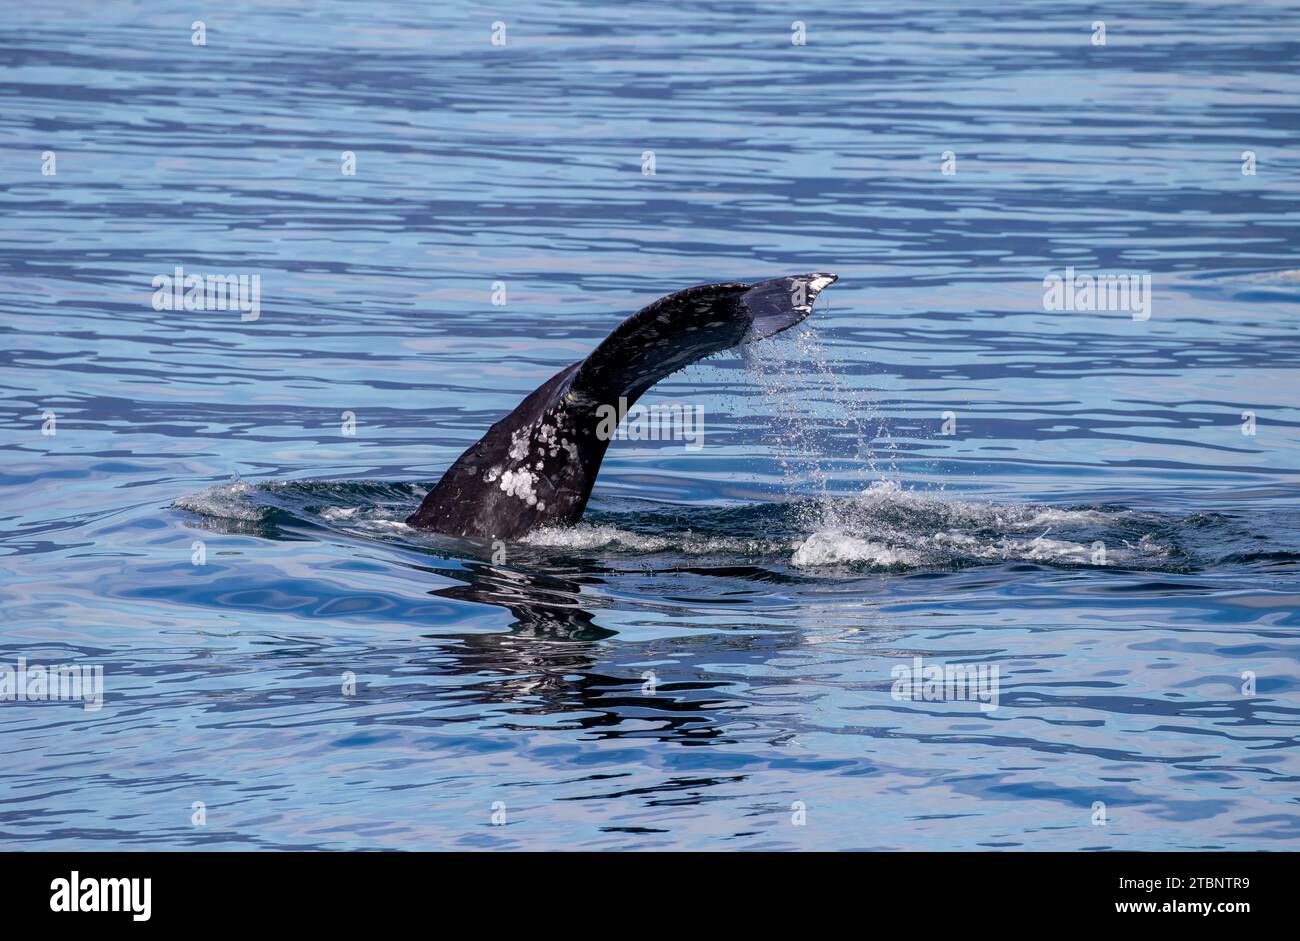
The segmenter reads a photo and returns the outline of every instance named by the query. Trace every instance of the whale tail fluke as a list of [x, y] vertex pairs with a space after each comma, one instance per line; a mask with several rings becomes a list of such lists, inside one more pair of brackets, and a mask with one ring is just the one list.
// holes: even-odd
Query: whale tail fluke
[[769, 337], [801, 322], [810, 314], [817, 294], [838, 278], [835, 274], [813, 273], [766, 280], [754, 284], [727, 282], [690, 287], [659, 299], [625, 320], [583, 361], [573, 382], [574, 392], [604, 403], [626, 397], [629, 404], [658, 381], [707, 356], [746, 343]]
[[609, 441], [601, 407], [626, 408], [661, 379], [713, 353], [772, 336], [801, 322], [810, 314], [817, 294], [838, 278], [835, 274], [809, 273], [750, 283], [728, 282], [696, 286], [662, 297], [626, 319], [584, 360], [562, 370], [537, 389], [460, 456], [406, 522], [410, 525], [468, 537], [515, 539], [540, 526], [576, 522], [584, 510]]
[[750, 333], [744, 339], [746, 343], [769, 337], [799, 323], [811, 314], [813, 303], [820, 292], [839, 278], [833, 273], [811, 273], [774, 279], [757, 283], [740, 298], [752, 318]]

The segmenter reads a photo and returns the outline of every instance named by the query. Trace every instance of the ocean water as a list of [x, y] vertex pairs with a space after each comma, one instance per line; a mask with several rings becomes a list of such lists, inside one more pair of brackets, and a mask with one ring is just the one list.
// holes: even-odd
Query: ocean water
[[[103, 703], [0, 701], [0, 846], [33, 849], [1295, 849], [1300, 842], [1300, 622], [1300, 283], [1299, 6], [1164, 2], [1139, 13], [1016, 1], [989, 11], [940, 2], [852, 13], [838, 5], [539, 3], [516, 15], [485, 6], [382, 3], [51, 3], [8, 7], [0, 34], [0, 663], [102, 667]], [[620, 440], [609, 451], [585, 521], [498, 547], [419, 533], [401, 523], [452, 460], [526, 393], [587, 352], [632, 310], [677, 287], [812, 271], [839, 273], [801, 329], [678, 372], [643, 400], [702, 408], [704, 440]], [[1150, 276], [1149, 310], [1046, 310], [1044, 278], [1066, 271]], [[154, 309], [154, 277], [185, 272], [259, 276], [259, 311]], [[932, 666], [975, 670], [974, 700], [903, 679]]]

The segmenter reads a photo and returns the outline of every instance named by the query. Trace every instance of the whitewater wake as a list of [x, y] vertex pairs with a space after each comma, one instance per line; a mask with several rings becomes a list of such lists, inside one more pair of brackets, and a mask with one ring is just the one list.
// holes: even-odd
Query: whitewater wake
[[[947, 495], [908, 489], [892, 481], [877, 481], [857, 495], [807, 498], [788, 502], [718, 507], [675, 507], [649, 503], [635, 511], [590, 511], [588, 519], [573, 526], [540, 529], [526, 537], [522, 544], [541, 551], [626, 556], [682, 556], [736, 562], [782, 563], [801, 571], [843, 566], [888, 570], [910, 570], [1014, 562], [1093, 567], [1115, 566], [1149, 569], [1181, 567], [1186, 559], [1173, 538], [1178, 522], [1157, 514], [1104, 506], [1062, 507], [958, 499]], [[211, 520], [226, 520], [245, 525], [304, 525], [417, 546], [447, 544], [450, 538], [410, 528], [404, 521], [426, 488], [404, 483], [309, 481], [225, 482], [177, 500], [173, 506]]]

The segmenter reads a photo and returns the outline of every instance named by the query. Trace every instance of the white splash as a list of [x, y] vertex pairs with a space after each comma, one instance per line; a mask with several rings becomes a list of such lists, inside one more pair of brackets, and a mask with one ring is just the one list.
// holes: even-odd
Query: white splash
[[179, 498], [171, 505], [207, 517], [254, 522], [264, 519], [270, 509], [251, 501], [250, 496], [256, 488], [245, 481], [239, 480], [234, 482], [213, 485], [197, 493]]
[[914, 565], [918, 560], [916, 554], [905, 549], [892, 547], [876, 542], [842, 533], [823, 532], [814, 534], [797, 545], [790, 561], [796, 567], [811, 567], [856, 562], [883, 568]]

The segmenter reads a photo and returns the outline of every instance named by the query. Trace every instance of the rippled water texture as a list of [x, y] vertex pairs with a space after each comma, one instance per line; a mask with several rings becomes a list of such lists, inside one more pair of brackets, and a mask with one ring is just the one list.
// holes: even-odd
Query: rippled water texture
[[[1300, 841], [1296, 619], [1300, 547], [1297, 199], [1300, 8], [1163, 2], [1106, 17], [1106, 45], [1093, 45], [1095, 11], [1045, 4], [895, 4], [867, 14], [820, 1], [789, 6], [540, 3], [516, 15], [485, 7], [373, 3], [54, 3], [10, 4], [0, 25], [1, 663], [102, 665], [104, 704], [0, 701], [0, 844], [60, 848], [528, 848], [1295, 849]], [[502, 547], [413, 532], [402, 523], [443, 469], [526, 393], [592, 348], [627, 313], [673, 288], [814, 270], [840, 274], [799, 331], [679, 372], [643, 400], [703, 407], [704, 443], [624, 440], [612, 446], [584, 522]], [[1151, 275], [1151, 315], [1044, 310], [1044, 276], [1066, 269]], [[260, 276], [260, 313], [154, 310], [152, 280], [174, 270]], [[920, 665], [980, 667], [987, 682], [976, 701], [904, 695], [899, 674]], [[506, 18], [506, 45], [492, 45], [493, 21]]]

